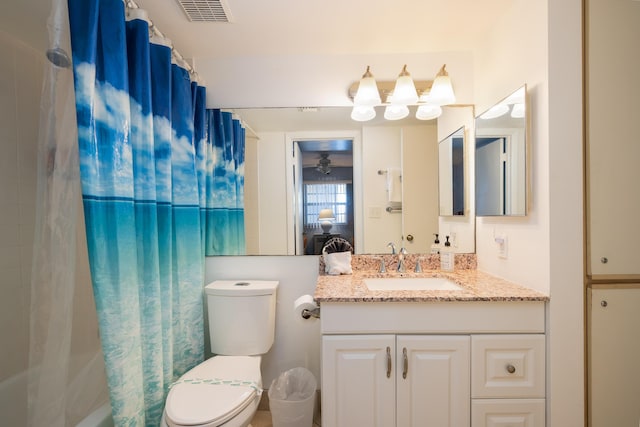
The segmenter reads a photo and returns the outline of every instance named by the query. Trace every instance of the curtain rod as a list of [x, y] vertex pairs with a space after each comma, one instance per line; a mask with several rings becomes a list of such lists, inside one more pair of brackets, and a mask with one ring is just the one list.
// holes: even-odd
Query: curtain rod
[[[178, 51], [172, 44], [171, 49], [172, 54], [177, 61], [178, 62], [187, 69], [192, 79], [200, 84], [200, 79], [198, 74], [195, 70], [193, 66], [186, 61], [182, 55]], [[164, 39], [168, 38], [160, 31], [150, 18], [148, 18], [149, 28], [153, 35], [157, 36]], [[123, 0], [124, 4], [127, 9], [140, 9], [137, 3], [133, 0]]]

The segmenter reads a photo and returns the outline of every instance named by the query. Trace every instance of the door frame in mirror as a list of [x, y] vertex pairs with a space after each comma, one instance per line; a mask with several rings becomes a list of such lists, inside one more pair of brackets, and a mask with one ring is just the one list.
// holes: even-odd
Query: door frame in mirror
[[[443, 217], [464, 216], [466, 212], [466, 204], [468, 188], [466, 184], [467, 180], [466, 164], [467, 162], [466, 156], [467, 146], [467, 128], [463, 125], [446, 137], [438, 142], [439, 155], [438, 192], [438, 204], [439, 216]], [[448, 156], [443, 156], [443, 147], [450, 142], [454, 143], [454, 138], [462, 138], [462, 148], [460, 153], [462, 157], [462, 176], [461, 180], [462, 188], [462, 208], [460, 214], [454, 211], [456, 195], [455, 186], [455, 171], [454, 157], [453, 153], [454, 149], [453, 144], [449, 151]], [[443, 179], [444, 178], [451, 182], [450, 188], [445, 186]], [[443, 164], [446, 159], [447, 167], [444, 171]]]
[[299, 166], [294, 155], [296, 142], [308, 140], [328, 140], [347, 139], [352, 140], [353, 160], [353, 182], [354, 248], [358, 254], [362, 250], [363, 242], [362, 171], [362, 139], [360, 131], [346, 130], [348, 131], [307, 131], [285, 132], [285, 147], [286, 153], [285, 166], [287, 171], [286, 176], [286, 194], [290, 195], [287, 199], [287, 255], [304, 255], [304, 248], [302, 243], [302, 236], [303, 228], [301, 215], [302, 203], [298, 194], [300, 189], [296, 187], [295, 168]]

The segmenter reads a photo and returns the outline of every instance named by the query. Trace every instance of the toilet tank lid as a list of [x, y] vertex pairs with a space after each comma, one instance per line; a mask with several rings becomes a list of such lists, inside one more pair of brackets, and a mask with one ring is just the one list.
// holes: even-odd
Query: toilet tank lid
[[250, 280], [216, 280], [205, 286], [205, 293], [208, 295], [233, 296], [250, 296], [271, 295], [275, 293], [280, 281]]

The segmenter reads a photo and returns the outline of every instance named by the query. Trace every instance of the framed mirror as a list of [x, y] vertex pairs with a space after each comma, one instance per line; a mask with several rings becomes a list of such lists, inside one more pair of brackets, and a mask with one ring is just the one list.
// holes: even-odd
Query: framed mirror
[[465, 147], [465, 127], [463, 126], [439, 142], [438, 146], [439, 156], [438, 166], [439, 174], [439, 185], [438, 189], [439, 195], [439, 216], [463, 216], [465, 213], [465, 163], [464, 159]]
[[527, 134], [528, 113], [526, 84], [524, 85], [477, 117], [475, 123], [475, 203], [477, 216], [525, 216], [527, 212]]

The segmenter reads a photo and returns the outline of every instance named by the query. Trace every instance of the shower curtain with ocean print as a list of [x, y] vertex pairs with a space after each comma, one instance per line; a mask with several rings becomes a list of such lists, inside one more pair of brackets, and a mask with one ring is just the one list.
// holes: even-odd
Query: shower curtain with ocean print
[[207, 225], [204, 230], [205, 251], [207, 255], [240, 255], [245, 254], [244, 214], [244, 167], [245, 131], [242, 127], [239, 120], [234, 120], [231, 113], [218, 110], [207, 110], [207, 117], [209, 133], [208, 146], [213, 150], [207, 169], [207, 185], [206, 200], [200, 200], [206, 205], [205, 216]]
[[[209, 117], [220, 113], [205, 111], [205, 88], [191, 82], [189, 72], [172, 61], [171, 47], [163, 39], [149, 38], [149, 25], [143, 10], [126, 8], [121, 0], [68, 0], [73, 60], [82, 189], [89, 259], [113, 415], [116, 425], [158, 426], [170, 384], [204, 358], [203, 295], [205, 235], [216, 241], [216, 233], [207, 231], [218, 222], [210, 220], [209, 210], [229, 208], [228, 198], [238, 202], [238, 188], [243, 180], [234, 175], [242, 170], [242, 155], [222, 161], [209, 129]], [[226, 181], [233, 174], [234, 196], [215, 196], [220, 181], [210, 175], [224, 167]], [[229, 136], [224, 136], [223, 141], [234, 141], [234, 121], [231, 117]], [[219, 198], [228, 204], [221, 207]]]

